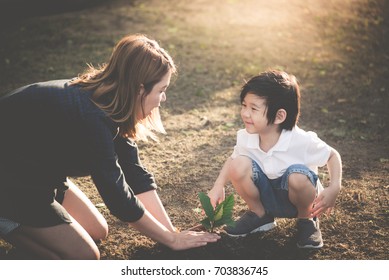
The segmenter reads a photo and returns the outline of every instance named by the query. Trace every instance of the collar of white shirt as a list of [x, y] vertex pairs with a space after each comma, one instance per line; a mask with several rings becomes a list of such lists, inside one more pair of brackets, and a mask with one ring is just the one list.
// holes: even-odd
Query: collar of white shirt
[[[289, 148], [290, 142], [292, 138], [292, 131], [296, 129], [294, 127], [293, 130], [287, 130], [283, 129], [277, 142], [267, 153], [267, 154], [271, 153], [275, 151], [285, 151]], [[247, 133], [247, 147], [251, 149], [257, 149], [264, 153], [260, 148], [259, 143], [259, 135], [257, 134], [251, 134]]]

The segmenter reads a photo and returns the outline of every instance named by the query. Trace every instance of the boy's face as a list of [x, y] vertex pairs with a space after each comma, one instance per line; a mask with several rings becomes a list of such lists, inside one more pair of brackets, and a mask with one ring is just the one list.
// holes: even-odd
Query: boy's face
[[242, 103], [241, 108], [241, 117], [245, 125], [245, 127], [248, 133], [256, 134], [260, 134], [265, 132], [268, 127], [268, 120], [266, 115], [267, 109], [266, 102], [264, 98], [259, 97], [254, 94], [249, 92], [245, 97]]

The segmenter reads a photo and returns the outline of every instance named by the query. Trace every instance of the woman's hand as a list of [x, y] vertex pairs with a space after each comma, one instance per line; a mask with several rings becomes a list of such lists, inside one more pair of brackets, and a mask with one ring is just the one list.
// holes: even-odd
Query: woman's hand
[[162, 224], [157, 220], [145, 209], [144, 215], [137, 221], [131, 224], [132, 226], [143, 234], [149, 237], [155, 241], [159, 242], [174, 250], [183, 250], [203, 246], [210, 242], [215, 242], [221, 237], [216, 234], [205, 232], [186, 231], [180, 232], [174, 231], [170, 231]]
[[207, 243], [211, 242], [215, 242], [220, 239], [220, 236], [216, 234], [213, 233], [203, 232], [187, 231], [183, 231], [181, 232], [177, 232], [171, 233], [174, 235], [173, 242], [170, 244], [166, 244], [167, 246], [173, 250], [183, 250], [207, 245]]

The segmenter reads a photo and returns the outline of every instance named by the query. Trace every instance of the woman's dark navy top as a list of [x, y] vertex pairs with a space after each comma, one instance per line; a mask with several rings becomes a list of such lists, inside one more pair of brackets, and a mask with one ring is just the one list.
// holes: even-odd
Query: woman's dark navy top
[[[8, 178], [14, 178], [18, 183], [25, 181], [25, 186], [29, 188], [54, 188], [68, 177], [73, 177], [90, 175], [94, 182], [104, 202], [112, 214], [123, 221], [134, 222], [141, 218], [144, 212], [144, 207], [134, 194], [156, 189], [154, 177], [142, 165], [139, 157], [137, 145], [132, 141], [118, 135], [118, 126], [99, 108], [91, 100], [92, 92], [82, 90], [79, 86], [70, 84], [68, 80], [57, 80], [32, 84], [18, 89], [0, 98], [0, 165], [2, 172], [6, 172]], [[10, 186], [0, 185], [0, 193], [5, 194]]]

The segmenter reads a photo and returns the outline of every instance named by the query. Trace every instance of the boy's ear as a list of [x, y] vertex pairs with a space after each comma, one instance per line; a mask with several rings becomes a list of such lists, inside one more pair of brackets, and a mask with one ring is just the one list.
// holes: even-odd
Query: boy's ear
[[284, 122], [287, 116], [287, 113], [285, 109], [279, 109], [276, 114], [276, 117], [274, 123], [276, 124], [280, 124]]

